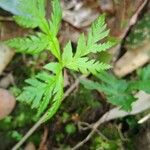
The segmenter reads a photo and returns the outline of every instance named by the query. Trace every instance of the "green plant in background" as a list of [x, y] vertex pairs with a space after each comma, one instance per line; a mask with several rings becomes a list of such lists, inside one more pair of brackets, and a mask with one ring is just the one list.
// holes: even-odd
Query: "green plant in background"
[[101, 82], [96, 82], [89, 80], [81, 80], [81, 83], [88, 89], [93, 90], [97, 90], [104, 93], [105, 94], [108, 101], [109, 102], [114, 105], [118, 106], [127, 111], [130, 111], [132, 108], [132, 104], [136, 99], [134, 92], [139, 91], [137, 90], [142, 90], [146, 92], [150, 93], [150, 65], [148, 65], [148, 66], [137, 71], [138, 79], [134, 81], [129, 81], [122, 79], [118, 79], [113, 75], [111, 73], [103, 72], [96, 74], [96, 76], [100, 81]]
[[38, 111], [37, 116], [39, 117], [46, 109], [48, 110], [45, 117], [45, 121], [53, 116], [57, 111], [60, 106], [63, 95], [63, 81], [64, 83], [63, 74], [63, 69], [66, 68], [86, 74], [90, 73], [95, 74], [103, 70], [110, 68], [109, 65], [98, 61], [94, 59], [90, 59], [87, 54], [101, 52], [106, 50], [113, 46], [115, 43], [108, 39], [105, 43], [99, 43], [99, 41], [107, 37], [110, 31], [106, 29], [105, 19], [104, 15], [100, 16], [92, 25], [86, 38], [84, 34], [81, 34], [77, 43], [77, 48], [75, 53], [72, 52], [72, 47], [71, 42], [67, 43], [62, 52], [60, 48], [60, 44], [57, 37], [58, 32], [61, 24], [62, 16], [62, 12], [59, 0], [52, 0], [52, 7], [53, 11], [50, 19], [45, 18], [46, 14], [45, 9], [45, 0], [17, 0], [17, 13], [15, 13], [14, 20], [20, 25], [26, 28], [38, 28], [39, 32], [35, 33], [35, 35], [28, 35], [28, 37], [11, 39], [5, 42], [9, 46], [17, 50], [15, 51], [17, 52], [34, 55], [38, 55], [40, 53], [45, 50], [49, 51], [55, 57], [57, 61], [55, 62], [51, 62], [45, 65], [40, 73], [38, 73], [35, 77], [25, 80], [28, 85], [22, 89], [24, 90], [17, 99], [22, 102], [30, 104], [32, 108], [36, 108]]
[[134, 27], [132, 31], [129, 35], [126, 40], [126, 43], [125, 44], [128, 49], [135, 49], [140, 47], [146, 43], [149, 43], [150, 39], [150, 27], [149, 29], [150, 25], [150, 14], [149, 12], [147, 13], [143, 16], [141, 20], [140, 19]]
[[118, 150], [122, 147], [121, 146], [120, 147], [121, 143], [119, 139], [115, 140], [109, 140], [102, 137], [98, 135], [97, 134], [94, 138], [93, 136], [92, 142], [90, 146], [90, 150]]

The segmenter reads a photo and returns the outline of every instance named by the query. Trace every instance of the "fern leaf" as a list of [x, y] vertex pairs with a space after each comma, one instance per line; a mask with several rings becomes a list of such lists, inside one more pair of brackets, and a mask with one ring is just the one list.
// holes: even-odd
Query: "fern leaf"
[[[17, 99], [20, 101], [30, 104], [32, 108], [36, 108], [38, 110], [37, 117], [38, 117], [46, 110], [48, 105], [50, 105], [50, 108], [48, 109], [52, 110], [52, 113], [50, 110], [49, 114], [50, 116], [54, 113], [53, 111], [55, 111], [58, 104], [60, 105], [63, 94], [63, 79], [62, 72], [57, 73], [59, 74], [51, 75], [45, 72], [41, 72], [34, 78], [28, 79], [24, 81], [29, 85], [23, 88], [23, 92], [19, 95]], [[58, 72], [57, 70], [56, 72]], [[53, 102], [52, 100], [53, 98]]]
[[35, 54], [39, 53], [47, 48], [49, 43], [48, 37], [44, 34], [40, 33], [39, 32], [36, 36], [32, 35], [29, 36], [24, 38], [17, 38], [6, 41], [6, 44], [11, 47], [16, 49], [17, 52], [20, 52], [30, 54]]
[[25, 102], [29, 104], [31, 104], [32, 108], [39, 108], [41, 101], [44, 101], [45, 97], [51, 98], [51, 95], [45, 95], [45, 92], [46, 94], [49, 89], [50, 94], [54, 88], [55, 78], [56, 77], [51, 76], [45, 72], [39, 74], [34, 78], [33, 78], [25, 80], [25, 82], [29, 85], [23, 88], [23, 92], [21, 94], [18, 98], [18, 100]]
[[63, 81], [64, 83], [63, 78], [62, 72], [61, 72], [58, 77], [57, 80], [56, 85], [55, 83], [55, 88], [53, 93], [54, 95], [53, 102], [52, 100], [51, 106], [47, 112], [45, 118], [44, 122], [45, 121], [46, 121], [53, 117], [55, 113], [56, 113], [60, 106], [62, 101], [63, 95]]
[[114, 42], [108, 41], [104, 43], [100, 44], [98, 42], [102, 39], [108, 36], [109, 32], [110, 31], [106, 29], [105, 18], [105, 17], [106, 16], [102, 15], [93, 23], [91, 28], [88, 34], [87, 39], [84, 34], [81, 34], [77, 43], [77, 49], [75, 54], [73, 55], [71, 44], [69, 41], [64, 49], [62, 56], [62, 59], [64, 67], [78, 71], [79, 71], [86, 74], [89, 73], [96, 74], [94, 73], [99, 72], [106, 69], [109, 69], [110, 67], [109, 65], [102, 63], [93, 59], [89, 60], [89, 58], [85, 56], [90, 53], [96, 53], [102, 51], [104, 51], [108, 49], [114, 45]]
[[30, 16], [27, 17], [23, 16], [15, 16], [13, 17], [15, 21], [17, 24], [26, 28], [34, 28], [38, 27], [39, 23], [39, 20], [37, 18]]
[[109, 32], [110, 31], [106, 29], [105, 18], [104, 14], [103, 16], [102, 14], [92, 25], [92, 26], [89, 31], [87, 38], [87, 40], [84, 35], [83, 33], [79, 38], [77, 46], [77, 50], [75, 56], [76, 57], [81, 57], [87, 55], [89, 53], [95, 53], [107, 50], [108, 49], [114, 45], [116, 43], [113, 41], [108, 41], [102, 44], [97, 42], [99, 42], [99, 41], [108, 36]]
[[59, 72], [60, 72], [62, 68], [60, 64], [55, 62], [53, 62], [46, 64], [44, 67], [44, 69], [46, 69], [50, 71], [54, 74], [59, 74]]
[[103, 70], [111, 68], [110, 67], [110, 65], [102, 63], [99, 62], [93, 59], [89, 60], [89, 58], [87, 57], [81, 57], [83, 58], [73, 59], [74, 60], [70, 62], [70, 63], [66, 65], [67, 68], [72, 69], [76, 71], [79, 71], [83, 73], [84, 74], [88, 74], [89, 72], [93, 74], [96, 74], [94, 73], [99, 72]]
[[53, 12], [51, 16], [51, 21], [49, 21], [50, 30], [53, 36], [55, 37], [57, 35], [60, 25], [62, 17], [62, 11], [59, 0], [53, 0], [52, 3], [52, 8]]
[[60, 60], [60, 49], [59, 42], [57, 38], [50, 35], [49, 36], [49, 47], [48, 48], [55, 57], [59, 59], [57, 60]]
[[43, 18], [45, 17], [45, 0], [18, 0], [18, 3], [17, 8], [20, 13], [18, 15], [14, 16], [15, 21], [20, 25], [25, 27], [28, 28], [34, 28], [40, 26], [41, 23]]
[[77, 45], [77, 49], [74, 57], [77, 58], [82, 57], [82, 56], [86, 55], [86, 48], [87, 50], [86, 40], [84, 34], [81, 34], [78, 41]]
[[64, 66], [71, 62], [73, 58], [72, 48], [71, 43], [72, 42], [68, 42], [64, 49], [64, 51], [62, 55], [62, 60], [64, 64], [63, 63]]
[[100, 83], [91, 81], [89, 80], [81, 80], [81, 83], [88, 89], [93, 90], [97, 90], [104, 93], [105, 94], [108, 101], [109, 102], [114, 105], [118, 106], [127, 111], [130, 111], [132, 108], [132, 104], [136, 99], [132, 93], [131, 89], [130, 91], [129, 88], [129, 83], [124, 80], [119, 80], [117, 79], [112, 75], [105, 72], [101, 72], [101, 73], [95, 75], [102, 81]]

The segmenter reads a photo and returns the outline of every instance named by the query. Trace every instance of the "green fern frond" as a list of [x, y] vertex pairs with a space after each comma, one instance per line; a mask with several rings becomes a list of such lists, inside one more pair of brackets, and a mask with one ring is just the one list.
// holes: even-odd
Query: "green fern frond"
[[13, 48], [18, 52], [30, 54], [37, 54], [41, 52], [46, 49], [50, 51], [57, 59], [57, 62], [52, 62], [47, 64], [42, 68], [47, 70], [37, 74], [34, 78], [28, 79], [25, 81], [28, 85], [23, 88], [23, 92], [21, 94], [18, 98], [19, 100], [30, 104], [32, 108], [36, 108], [38, 111], [37, 116], [40, 116], [46, 109], [47, 111], [45, 118], [45, 121], [53, 116], [56, 112], [60, 106], [63, 95], [63, 76], [62, 72], [65, 67], [86, 74], [90, 73], [95, 74], [103, 70], [110, 68], [110, 66], [94, 59], [89, 59], [87, 55], [90, 53], [95, 53], [99, 52], [104, 51], [110, 48], [114, 43], [108, 40], [102, 43], [99, 43], [102, 39], [107, 37], [110, 31], [106, 29], [105, 19], [104, 15], [100, 16], [93, 24], [86, 38], [84, 34], [80, 35], [77, 45], [77, 51], [73, 54], [71, 42], [68, 42], [64, 49], [63, 53], [61, 53], [60, 46], [57, 36], [58, 30], [59, 30], [62, 17], [62, 12], [59, 0], [52, 0], [52, 9], [51, 20], [46, 20], [45, 4], [45, 0], [18, 0], [17, 8], [18, 10], [14, 17], [17, 23], [25, 27], [29, 28], [34, 28], [38, 27], [40, 31], [35, 35], [30, 35], [26, 37], [22, 38], [17, 38], [10, 40], [6, 41], [7, 45]]
[[[36, 76], [38, 77], [34, 78], [33, 78], [25, 80], [25, 82], [29, 85], [23, 88], [23, 92], [21, 94], [18, 98], [18, 100], [25, 102], [29, 104], [31, 104], [32, 108], [39, 108], [41, 101], [43, 101], [43, 98], [45, 98], [45, 94], [49, 88], [49, 90], [52, 89], [53, 91], [54, 87], [54, 83], [55, 79], [54, 77], [49, 75], [45, 73], [41, 74]], [[50, 90], [49, 92], [51, 92]], [[49, 98], [50, 100], [50, 97]]]
[[15, 21], [20, 25], [27, 28], [32, 28], [39, 27], [42, 21], [42, 20], [45, 16], [45, 0], [18, 0], [18, 5], [17, 9], [18, 9], [20, 13], [16, 16], [14, 16]]
[[[25, 87], [24, 87], [22, 92], [17, 99], [20, 101], [30, 104], [32, 108], [36, 108], [38, 111], [37, 115], [38, 117], [44, 112], [48, 105], [52, 105], [51, 108], [53, 105], [53, 103], [58, 103], [54, 101], [61, 101], [61, 99], [58, 99], [60, 97], [60, 93], [61, 93], [61, 97], [62, 99], [63, 93], [62, 91], [63, 87], [63, 82], [62, 73], [60, 73], [57, 75], [49, 75], [48, 73], [44, 72], [37, 74], [36, 78], [33, 78], [25, 80], [25, 82], [29, 85]], [[53, 97], [53, 99], [55, 100], [51, 101]], [[56, 107], [55, 105], [54, 107]]]
[[53, 0], [52, 3], [52, 8], [53, 12], [51, 16], [51, 20], [49, 22], [49, 26], [51, 33], [53, 33], [54, 38], [57, 34], [60, 27], [60, 25], [62, 18], [62, 11], [59, 0]]
[[75, 54], [73, 54], [72, 49], [71, 42], [68, 42], [64, 49], [62, 56], [63, 66], [67, 68], [72, 69], [76, 71], [79, 71], [86, 74], [88, 73], [92, 73], [94, 74], [103, 70], [111, 68], [109, 67], [111, 66], [100, 62], [93, 59], [90, 60], [86, 55], [90, 53], [95, 53], [107, 50], [115, 44], [115, 42], [108, 41], [103, 43], [99, 43], [99, 41], [108, 36], [109, 32], [110, 31], [106, 29], [105, 18], [105, 17], [106, 16], [102, 15], [93, 23], [91, 28], [88, 34], [87, 39], [84, 34], [81, 34], [77, 43], [77, 49]]
[[88, 80], [82, 80], [81, 83], [87, 88], [91, 90], [97, 90], [104, 93], [105, 94], [108, 101], [109, 102], [114, 105], [118, 106], [122, 109], [127, 110], [125, 111], [130, 111], [132, 108], [132, 104], [136, 99], [132, 93], [133, 92], [129, 90], [129, 83], [124, 80], [119, 80], [109, 73], [103, 72], [100, 73], [95, 75], [101, 80], [100, 84], [99, 82], [95, 82]]
[[35, 54], [39, 53], [47, 48], [48, 48], [49, 43], [48, 36], [42, 33], [37, 33], [36, 37], [35, 35], [31, 35], [27, 37], [23, 38], [19, 38], [11, 39], [7, 41], [6, 42], [7, 45], [11, 47], [16, 49], [17, 52], [25, 53], [30, 54]]
[[38, 19], [34, 17], [34, 18], [31, 16], [26, 17], [24, 16], [15, 16], [13, 17], [17, 24], [26, 28], [34, 28], [38, 27], [39, 23], [39, 20]]
[[83, 33], [79, 38], [77, 45], [77, 50], [75, 54], [75, 58], [81, 57], [86, 55], [90, 53], [95, 53], [99, 52], [104, 51], [112, 47], [117, 42], [112, 41], [108, 41], [103, 43], [99, 43], [99, 41], [100, 41], [106, 37], [108, 36], [109, 32], [109, 30], [107, 30], [105, 22], [105, 17], [106, 16], [102, 15], [92, 24], [92, 26], [89, 31], [87, 38], [86, 39]]
[[68, 64], [66, 66], [67, 68], [72, 69], [76, 71], [79, 71], [83, 73], [83, 74], [87, 74], [90, 73], [95, 74], [97, 72], [101, 72], [99, 71], [105, 70], [110, 68], [110, 65], [102, 63], [101, 64], [98, 60], [97, 62], [95, 59], [88, 60], [90, 59], [87, 57], [83, 57], [81, 58], [73, 59], [73, 61], [72, 61]]
[[55, 86], [55, 88], [53, 92], [54, 96], [52, 102], [51, 101], [51, 106], [48, 110], [46, 114], [44, 122], [45, 121], [46, 121], [50, 119], [52, 117], [54, 117], [52, 116], [56, 113], [60, 106], [63, 98], [63, 84], [64, 82], [62, 73], [61, 71], [57, 77], [57, 80]]
[[50, 71], [54, 74], [59, 74], [59, 73], [62, 69], [61, 64], [60, 64], [56, 62], [52, 62], [47, 64], [44, 66], [44, 69], [46, 69]]

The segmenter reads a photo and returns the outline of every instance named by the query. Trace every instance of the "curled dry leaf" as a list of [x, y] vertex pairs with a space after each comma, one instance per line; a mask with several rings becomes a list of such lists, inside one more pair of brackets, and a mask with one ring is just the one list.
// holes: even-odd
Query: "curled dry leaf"
[[8, 91], [4, 89], [0, 89], [0, 120], [4, 118], [11, 113], [15, 106], [16, 102], [16, 101], [13, 95], [10, 95], [12, 94]]

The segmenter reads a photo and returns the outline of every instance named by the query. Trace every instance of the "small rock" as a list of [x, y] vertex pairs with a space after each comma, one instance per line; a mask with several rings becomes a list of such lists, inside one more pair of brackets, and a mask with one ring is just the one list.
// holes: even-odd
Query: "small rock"
[[8, 90], [2, 89], [0, 87], [0, 120], [4, 118], [10, 114], [14, 108], [16, 103], [15, 97], [12, 95], [11, 94]]

